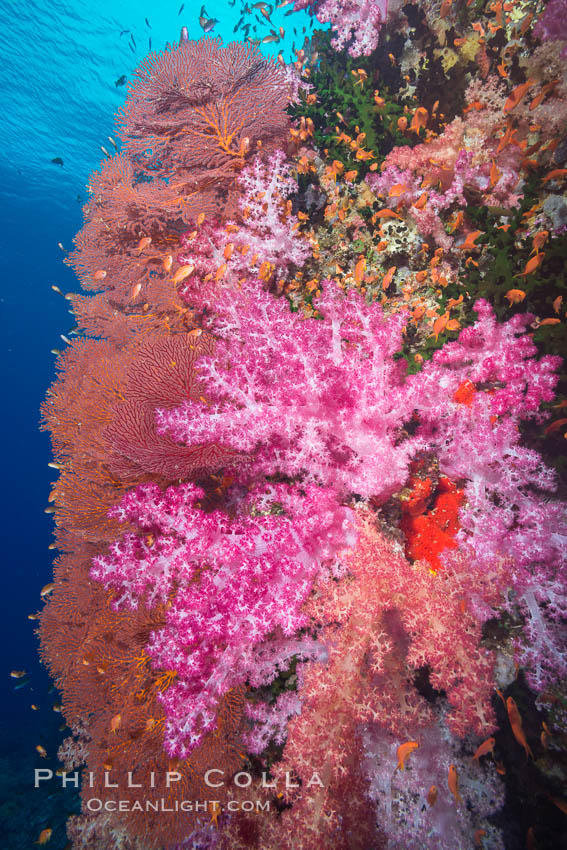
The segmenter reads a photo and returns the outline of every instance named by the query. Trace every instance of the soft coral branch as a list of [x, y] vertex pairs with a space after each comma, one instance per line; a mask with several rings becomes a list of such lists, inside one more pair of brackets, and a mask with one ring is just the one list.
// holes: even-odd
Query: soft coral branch
[[[286, 485], [275, 485], [256, 490], [240, 501], [236, 515], [217, 510], [207, 513], [199, 506], [204, 492], [190, 483], [161, 492], [157, 485], [144, 485], [127, 495], [113, 513], [116, 518], [136, 524], [145, 537], [130, 532], [111, 546], [109, 555], [95, 558], [91, 576], [113, 591], [116, 609], [137, 609], [143, 599], [148, 607], [168, 603], [165, 627], [154, 632], [146, 649], [158, 668], [175, 671], [175, 681], [161, 697], [167, 717], [165, 746], [171, 755], [187, 755], [216, 723], [215, 709], [222, 695], [249, 678], [256, 685], [269, 683], [283, 664], [295, 654], [310, 657], [317, 654], [317, 645], [308, 641], [289, 641], [308, 621], [301, 609], [321, 565], [332, 560], [337, 549], [353, 538], [349, 510], [338, 506], [332, 494], [311, 486], [302, 495]], [[271, 635], [267, 648], [261, 644]]]

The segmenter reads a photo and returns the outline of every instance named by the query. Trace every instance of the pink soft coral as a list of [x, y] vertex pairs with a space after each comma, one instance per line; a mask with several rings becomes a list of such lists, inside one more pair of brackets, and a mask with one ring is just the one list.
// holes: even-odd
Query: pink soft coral
[[191, 230], [181, 236], [182, 249], [177, 257], [179, 264], [188, 264], [194, 267], [194, 273], [187, 279], [181, 292], [182, 297], [194, 307], [214, 308], [221, 289], [237, 292], [243, 277], [261, 274], [261, 286], [274, 278], [278, 280], [285, 276], [290, 268], [302, 266], [310, 252], [308, 241], [297, 233], [299, 222], [291, 212], [291, 201], [286, 202], [290, 195], [297, 190], [297, 183], [290, 175], [290, 165], [282, 151], [277, 151], [268, 158], [257, 157], [240, 175], [237, 182], [240, 190], [238, 223], [234, 220], [219, 222], [208, 220], [197, 230]]
[[322, 23], [330, 23], [335, 33], [331, 43], [336, 50], [342, 50], [348, 47], [349, 56], [357, 57], [363, 55], [370, 55], [377, 47], [380, 31], [388, 16], [388, 0], [347, 0], [343, 2], [336, 0], [295, 0], [294, 6], [296, 10], [312, 7], [317, 18]]
[[[563, 611], [556, 588], [567, 583], [562, 547], [565, 535], [560, 506], [542, 495], [554, 491], [554, 477], [536, 452], [520, 445], [519, 421], [538, 416], [540, 404], [553, 398], [558, 357], [535, 358], [535, 345], [523, 331], [529, 318], [518, 316], [503, 324], [497, 322], [487, 302], [478, 302], [479, 322], [461, 332], [458, 341], [446, 345], [420, 373], [407, 379], [403, 363], [396, 361], [404, 315], [384, 320], [378, 305], [367, 305], [358, 293], [343, 294], [329, 281], [317, 305], [323, 318], [309, 322], [290, 312], [285, 300], [259, 298], [255, 284], [243, 284], [237, 302], [229, 292], [219, 297], [216, 327], [219, 338], [215, 357], [202, 358], [200, 369], [209, 405], [188, 401], [175, 410], [158, 410], [158, 429], [189, 445], [209, 440], [250, 455], [249, 477], [282, 474], [333, 487], [341, 498], [352, 492], [384, 502], [405, 485], [410, 461], [421, 450], [436, 456], [442, 473], [463, 486], [465, 499], [460, 515], [459, 543], [477, 572], [491, 573], [500, 591], [512, 583], [531, 634], [545, 622], [548, 630], [541, 633], [543, 655], [534, 681], [541, 681], [564, 669], [555, 623]], [[484, 605], [476, 606], [481, 620], [495, 614], [494, 610]], [[460, 390], [464, 384], [471, 387], [470, 403], [463, 403]], [[553, 591], [554, 604], [543, 588]]]
[[189, 400], [176, 410], [158, 410], [158, 430], [190, 444], [208, 441], [234, 446], [254, 456], [254, 474], [300, 476], [335, 488], [340, 493], [352, 492], [386, 499], [404, 484], [409, 460], [421, 442], [403, 434], [403, 423], [412, 419], [413, 409], [404, 384], [405, 364], [393, 359], [400, 346], [404, 316], [386, 321], [379, 306], [368, 306], [357, 292], [345, 295], [329, 281], [317, 305], [324, 317], [323, 321], [306, 321], [298, 314], [292, 314], [285, 299], [259, 298], [257, 287], [243, 284], [238, 300], [230, 293], [217, 300], [216, 332], [220, 335], [214, 357], [202, 358], [200, 370], [209, 403], [206, 413], [203, 405]]
[[[283, 812], [277, 824], [260, 823], [262, 844], [292, 850], [299, 830], [305, 848], [353, 846], [342, 842], [349, 821], [342, 815], [344, 800], [349, 799], [348, 818], [358, 817], [360, 848], [379, 846], [380, 811], [376, 814], [367, 803], [369, 765], [367, 759], [369, 739], [418, 740], [429, 733], [436, 716], [432, 704], [423, 698], [414, 684], [415, 670], [429, 664], [433, 686], [446, 689], [451, 707], [448, 724], [461, 736], [472, 730], [484, 735], [495, 726], [490, 703], [492, 687], [492, 658], [489, 652], [480, 646], [480, 626], [469, 610], [463, 610], [462, 599], [473, 587], [468, 564], [462, 559], [459, 568], [433, 577], [424, 564], [410, 565], [398, 544], [388, 540], [376, 527], [374, 517], [362, 509], [357, 516], [360, 537], [357, 545], [339, 556], [345, 572], [339, 581], [323, 573], [303, 609], [320, 628], [319, 640], [328, 643], [328, 663], [306, 662], [299, 694], [304, 704], [301, 713], [291, 718], [282, 760], [272, 768], [274, 776], [283, 780], [286, 772], [302, 781], [285, 793], [292, 807]], [[392, 777], [397, 763], [394, 746], [388, 759], [373, 770]], [[497, 592], [488, 580], [484, 591], [495, 600]], [[321, 787], [308, 786], [315, 771], [321, 779]], [[460, 817], [455, 817], [451, 828], [458, 832]], [[429, 785], [419, 790], [426, 795]]]
[[[519, 174], [518, 149], [514, 148], [515, 153], [511, 158], [509, 149], [497, 155], [495, 151], [496, 145], [492, 137], [485, 150], [470, 150], [466, 148], [465, 133], [467, 125], [458, 117], [434, 141], [414, 147], [396, 147], [386, 156], [381, 173], [368, 175], [365, 181], [376, 194], [385, 196], [387, 206], [398, 211], [401, 204], [406, 210], [406, 214], [413, 218], [421, 235], [433, 238], [438, 246], [448, 251], [455, 245], [455, 238], [446, 232], [447, 212], [467, 207], [466, 191], [480, 193], [486, 206], [514, 207], [521, 195], [516, 193], [521, 185]], [[414, 205], [425, 194], [427, 203], [419, 209]], [[393, 197], [388, 195], [393, 185], [398, 189]], [[405, 189], [400, 195], [399, 186]]]
[[[441, 470], [455, 480], [465, 480], [465, 500], [460, 512], [461, 530], [457, 538], [478, 574], [491, 574], [503, 589], [508, 583], [515, 589], [514, 601], [507, 600], [507, 607], [519, 609], [527, 625], [523, 636], [518, 641], [518, 660], [526, 666], [529, 683], [539, 689], [567, 673], [567, 656], [559, 622], [567, 613], [564, 592], [567, 582], [567, 560], [564, 555], [567, 536], [564, 505], [549, 498], [556, 485], [554, 473], [542, 463], [541, 455], [521, 444], [519, 426], [522, 419], [539, 418], [540, 403], [553, 400], [560, 358], [548, 356], [535, 360], [536, 346], [524, 330], [531, 316], [517, 315], [504, 324], [497, 322], [489, 305], [481, 300], [475, 305], [480, 321], [461, 332], [458, 341], [446, 344], [425, 367], [415, 384], [422, 425], [419, 433], [435, 445]], [[466, 380], [474, 390], [469, 404], [460, 403], [458, 390]]]
[[[112, 515], [135, 524], [146, 536], [128, 533], [110, 547], [110, 554], [94, 558], [91, 576], [113, 591], [115, 608], [135, 609], [143, 601], [148, 607], [167, 602], [166, 626], [152, 633], [147, 650], [158, 668], [176, 672], [175, 682], [160, 695], [167, 717], [165, 747], [171, 755], [184, 756], [199, 744], [204, 733], [215, 726], [217, 702], [227, 691], [248, 679], [257, 686], [271, 681], [294, 653], [309, 657], [318, 654], [314, 641], [288, 641], [309, 621], [300, 609], [322, 564], [331, 561], [338, 548], [354, 540], [347, 509], [338, 506], [333, 494], [311, 486], [302, 494], [283, 484], [258, 489], [234, 503], [231, 514], [217, 510], [207, 513], [198, 506], [204, 492], [190, 483], [161, 492], [157, 485], [143, 485], [127, 495]], [[271, 635], [268, 650], [261, 645]]]

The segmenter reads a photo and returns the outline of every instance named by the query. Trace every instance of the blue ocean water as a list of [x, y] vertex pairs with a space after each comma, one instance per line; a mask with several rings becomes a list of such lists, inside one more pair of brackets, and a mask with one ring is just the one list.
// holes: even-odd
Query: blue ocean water
[[[58, 696], [38, 660], [34, 621], [27, 616], [41, 608], [40, 589], [52, 578], [51, 516], [44, 513], [54, 474], [48, 467], [50, 452], [48, 435], [39, 432], [39, 406], [55, 374], [51, 349], [64, 347], [59, 334], [67, 334], [74, 324], [64, 299], [51, 290], [55, 284], [64, 292], [76, 291], [77, 281], [62, 261], [82, 223], [81, 206], [85, 202], [87, 178], [104, 157], [99, 146], [109, 147], [108, 136], [115, 136], [114, 114], [126, 97], [126, 85], [115, 85], [124, 74], [128, 79], [150, 49], [161, 50], [167, 42], [179, 40], [181, 26], [187, 26], [190, 39], [202, 37], [198, 19], [201, 3], [168, 0], [153, 4], [144, 0], [45, 0], [3, 1], [0, 10], [0, 86], [1, 130], [0, 185], [0, 271], [2, 413], [0, 417], [2, 456], [2, 609], [0, 650], [3, 697], [0, 706], [0, 833], [4, 849], [30, 848], [43, 828], [54, 828], [49, 847], [58, 850], [66, 845], [64, 823], [68, 813], [78, 807], [75, 793], [53, 784], [34, 790], [34, 768], [57, 768], [56, 750], [64, 735], [57, 707]], [[273, 12], [273, 24], [287, 29], [283, 42], [262, 47], [267, 56], [282, 50], [290, 61], [292, 44], [300, 47], [313, 22], [304, 12], [286, 16], [289, 6]], [[219, 0], [205, 12], [219, 20], [213, 32], [227, 42], [240, 37], [232, 31], [241, 16], [242, 0]], [[21, 680], [10, 677], [11, 670], [27, 670]], [[37, 744], [47, 749], [46, 760], [36, 752]], [[260, 36], [268, 34], [269, 26], [258, 27]]]

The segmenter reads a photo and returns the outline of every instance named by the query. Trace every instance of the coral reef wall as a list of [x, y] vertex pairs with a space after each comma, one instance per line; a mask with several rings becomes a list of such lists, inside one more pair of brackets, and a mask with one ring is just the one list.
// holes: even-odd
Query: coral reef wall
[[82, 770], [83, 811], [67, 825], [73, 848], [328, 850], [554, 847], [563, 841], [567, 648], [565, 469], [564, 264], [567, 255], [565, 35], [559, 2], [489, 3], [296, 2], [333, 28], [305, 41], [292, 66], [265, 58], [254, 44], [182, 40], [142, 62], [117, 121], [122, 147], [91, 176], [83, 225], [68, 260], [86, 293], [68, 295], [77, 322], [41, 411], [59, 477], [51, 493], [58, 555], [40, 619], [41, 655], [62, 695], [62, 713], [71, 730], [58, 755], [66, 771]]

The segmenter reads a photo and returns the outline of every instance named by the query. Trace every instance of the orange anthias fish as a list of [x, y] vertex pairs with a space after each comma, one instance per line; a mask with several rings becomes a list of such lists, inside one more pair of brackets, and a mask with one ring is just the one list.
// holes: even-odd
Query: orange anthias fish
[[461, 211], [459, 211], [450, 226], [449, 232], [452, 233], [456, 230], [462, 225], [464, 218], [464, 213]]
[[140, 240], [137, 247], [138, 254], [142, 253], [143, 250], [150, 245], [152, 241], [152, 237], [144, 237], [140, 239]]
[[411, 130], [419, 134], [420, 129], [426, 127], [428, 121], [429, 115], [428, 111], [423, 107], [418, 107], [415, 112], [410, 125], [410, 130]]
[[559, 798], [550, 795], [550, 799], [556, 807], [560, 809], [564, 814], [567, 814], [567, 802]]
[[44, 845], [50, 840], [52, 833], [52, 828], [46, 828], [41, 831], [39, 837], [35, 843], [40, 845]]
[[363, 257], [361, 257], [356, 264], [355, 269], [354, 276], [356, 284], [360, 284], [362, 281], [366, 267], [366, 259]]
[[501, 173], [493, 159], [492, 161], [490, 172], [490, 188], [494, 188], [494, 187], [498, 182], [500, 178]]
[[267, 281], [270, 277], [274, 268], [269, 261], [263, 261], [260, 266], [258, 273], [260, 278]]
[[355, 158], [359, 160], [366, 161], [370, 159], [374, 158], [373, 151], [366, 151], [360, 148], [356, 153]]
[[[562, 418], [555, 421], [545, 428], [544, 432], [546, 435], [551, 434], [561, 429], [565, 425], [567, 424], [567, 418]], [[546, 727], [542, 733], [542, 736], [550, 737], [548, 732]], [[543, 744], [543, 738], [542, 741]]]
[[532, 253], [539, 253], [543, 247], [547, 240], [549, 236], [549, 231], [545, 230], [541, 230], [534, 234], [532, 242], [533, 248]]
[[504, 112], [508, 112], [515, 108], [521, 101], [531, 86], [534, 84], [532, 80], [528, 80], [527, 82], [519, 85], [512, 91], [504, 106]]
[[47, 752], [45, 748], [41, 745], [36, 745], [36, 750], [42, 758], [47, 758]]
[[478, 759], [482, 756], [493, 752], [494, 748], [496, 742], [494, 737], [490, 737], [483, 742], [482, 742], [473, 755], [473, 759]]
[[176, 284], [182, 281], [192, 273], [194, 269], [194, 266], [190, 264], [187, 264], [182, 266], [176, 271], [171, 280], [172, 284]]
[[516, 740], [526, 751], [526, 757], [531, 756], [533, 759], [533, 754], [527, 742], [522, 725], [522, 719], [520, 713], [514, 700], [512, 697], [507, 697], [506, 704], [508, 715], [512, 731]]
[[459, 791], [458, 782], [458, 777], [457, 770], [454, 764], [449, 765], [448, 778], [448, 786], [451, 793], [454, 797], [457, 802], [463, 802]]
[[449, 320], [449, 312], [447, 311], [441, 316], [436, 319], [433, 325], [433, 334], [435, 337], [435, 341], [437, 342], [439, 334], [444, 331]]
[[543, 179], [544, 183], [550, 180], [557, 179], [563, 177], [567, 175], [567, 169], [554, 169], [546, 175]]
[[483, 231], [478, 230], [468, 233], [463, 243], [457, 246], [460, 250], [471, 250], [479, 247], [475, 243], [476, 239], [483, 234]]
[[529, 13], [524, 19], [520, 27], [520, 34], [525, 35], [533, 19], [533, 13]]
[[517, 289], [510, 289], [505, 295], [504, 297], [509, 300], [510, 305], [522, 302], [525, 298], [526, 294], [523, 290]]
[[391, 283], [395, 272], [396, 272], [397, 267], [392, 265], [388, 270], [382, 281], [382, 289], [387, 290]]
[[111, 732], [116, 733], [121, 726], [122, 719], [120, 713], [111, 718], [110, 725]]
[[428, 193], [424, 191], [420, 196], [416, 202], [412, 206], [417, 209], [420, 210], [424, 208], [427, 202], [428, 198]]
[[535, 832], [533, 827], [529, 827], [526, 834], [526, 840], [525, 842], [526, 846], [526, 850], [536, 850], [536, 845]]
[[405, 770], [405, 764], [410, 754], [419, 747], [419, 743], [415, 741], [409, 741], [400, 745], [397, 749], [397, 757], [398, 761], [397, 768], [401, 770]]
[[434, 806], [437, 800], [438, 790], [436, 785], [431, 785], [426, 798], [430, 807]]
[[527, 261], [523, 271], [514, 277], [526, 276], [530, 274], [534, 273], [541, 264], [545, 256], [545, 252], [540, 252]]
[[393, 218], [399, 219], [403, 218], [392, 210], [388, 209], [384, 209], [377, 212], [373, 215], [373, 219], [388, 218]]

